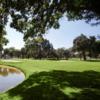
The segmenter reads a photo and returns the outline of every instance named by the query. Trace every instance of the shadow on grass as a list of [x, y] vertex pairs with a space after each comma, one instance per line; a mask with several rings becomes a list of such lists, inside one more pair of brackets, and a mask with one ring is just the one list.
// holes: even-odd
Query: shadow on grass
[[85, 60], [88, 62], [100, 62], [100, 59], [96, 59], [98, 60]]
[[[22, 97], [22, 100], [95, 100], [95, 99], [99, 100], [100, 98], [100, 73], [98, 72], [93, 71], [77, 72], [69, 72], [57, 70], [53, 70], [55, 71], [45, 72], [46, 71], [32, 74], [31, 76], [20, 85], [13, 89], [9, 91], [9, 96], [14, 96], [18, 95]], [[65, 94], [62, 90], [68, 87], [81, 89], [81, 91], [77, 93], [73, 92], [71, 92], [72, 97], [69, 96], [71, 95]]]

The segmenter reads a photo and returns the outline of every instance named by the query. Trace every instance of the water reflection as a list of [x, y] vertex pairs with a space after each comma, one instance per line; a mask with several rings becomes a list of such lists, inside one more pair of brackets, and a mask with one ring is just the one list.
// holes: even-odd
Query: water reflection
[[19, 70], [15, 68], [10, 68], [12, 67], [8, 68], [0, 67], [0, 92], [4, 92], [14, 87], [22, 82], [23, 82], [23, 81], [25, 78], [24, 74]]
[[13, 73], [20, 74], [21, 72], [21, 71], [15, 68], [4, 68], [0, 67], [0, 75], [4, 76], [8, 76], [6, 75]]

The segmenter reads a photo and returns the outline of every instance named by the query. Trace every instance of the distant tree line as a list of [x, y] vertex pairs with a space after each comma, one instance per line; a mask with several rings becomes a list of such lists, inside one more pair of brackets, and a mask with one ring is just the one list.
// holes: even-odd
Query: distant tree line
[[[20, 50], [21, 56], [23, 58], [27, 56], [29, 59], [30, 57], [37, 58], [52, 58], [54, 57], [58, 59], [60, 57], [65, 58], [67, 57], [61, 56], [68, 54], [69, 50], [68, 50], [66, 54], [65, 52], [60, 54], [61, 50], [62, 49], [58, 50], [55, 50], [52, 45], [48, 40], [44, 39], [40, 42], [38, 43], [36, 39], [36, 36], [38, 39], [38, 35], [45, 34], [49, 29], [53, 28], [57, 29], [60, 27], [59, 20], [64, 16], [65, 16], [70, 20], [74, 21], [75, 20], [80, 20], [84, 19], [85, 21], [94, 25], [100, 25], [100, 1], [98, 0], [0, 0], [0, 56], [2, 56], [3, 45], [6, 45], [8, 41], [4, 36], [5, 34], [5, 27], [8, 21], [9, 17], [10, 16], [12, 20], [10, 23], [10, 26], [18, 31], [19, 31], [24, 34], [24, 38], [26, 43], [25, 47]], [[83, 60], [86, 60], [86, 53], [89, 52], [89, 56], [92, 57], [96, 56], [96, 54], [99, 55], [97, 52], [99, 50], [94, 50], [94, 43], [93, 45], [92, 42], [94, 41], [88, 42], [90, 43], [89, 45], [92, 44], [91, 48], [91, 49], [88, 48], [87, 45], [88, 46], [87, 40], [84, 36], [84, 38], [81, 42], [85, 45], [83, 47], [80, 43], [80, 42], [74, 41], [75, 49], [76, 50], [79, 52], [80, 52], [80, 58], [81, 56], [85, 59]], [[11, 49], [10, 52], [15, 48], [9, 48], [6, 52], [7, 52]], [[95, 48], [98, 48], [99, 42], [95, 44], [96, 46]], [[35, 39], [31, 40], [30, 41], [29, 37], [31, 38], [35, 38]], [[80, 45], [80, 48], [77, 46], [78, 42]], [[95, 20], [95, 23], [92, 23], [92, 20]], [[84, 43], [82, 42], [86, 40], [86, 45]], [[14, 56], [16, 54], [13, 54], [9, 53]], [[5, 50], [4, 49], [4, 53], [5, 55], [5, 51]], [[95, 52], [94, 56], [93, 53], [93, 52]], [[65, 51], [67, 50], [63, 50], [61, 51]], [[84, 49], [82, 50], [83, 49], [79, 49], [82, 48]], [[32, 41], [32, 45], [31, 43]]]
[[71, 58], [76, 57], [80, 58], [81, 60], [85, 60], [93, 58], [100, 58], [100, 38], [97, 39], [95, 36], [92, 36], [88, 37], [82, 34], [80, 36], [76, 37], [73, 41], [73, 47], [72, 47], [68, 49], [62, 48], [54, 49], [53, 45], [49, 42], [50, 41], [46, 39], [42, 36], [44, 35], [38, 35], [37, 37], [33, 38], [29, 38], [25, 40], [25, 46], [19, 50], [16, 49], [12, 47], [11, 48], [7, 48], [3, 50], [3, 47], [2, 49], [3, 53], [2, 51], [2, 58], [22, 58], [22, 59], [26, 58], [39, 59], [53, 59], [58, 60], [67, 59]]
[[51, 59], [55, 60], [53, 59], [57, 60], [64, 59], [68, 59], [70, 57], [70, 53], [69, 50], [68, 50], [64, 48], [54, 49], [53, 46], [49, 41], [50, 40], [44, 39], [42, 35], [37, 36], [39, 37], [33, 38], [28, 38], [25, 42], [25, 46], [19, 50], [18, 50], [14, 48], [7, 48], [3, 50], [3, 52], [2, 57], [7, 59], [10, 58], [23, 58], [21, 59], [26, 58], [41, 59], [49, 59], [53, 60]]

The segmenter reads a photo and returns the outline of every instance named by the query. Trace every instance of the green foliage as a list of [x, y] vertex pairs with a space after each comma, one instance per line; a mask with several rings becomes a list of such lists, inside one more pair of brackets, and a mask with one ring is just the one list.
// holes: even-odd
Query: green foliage
[[74, 46], [78, 51], [87, 50], [88, 46], [89, 39], [88, 41], [88, 39], [85, 35], [81, 34], [81, 35], [75, 38], [73, 42]]
[[64, 48], [59, 48], [56, 50], [57, 56], [58, 54], [59, 59], [68, 59], [70, 56], [70, 51]]
[[35, 58], [41, 58], [39, 59], [43, 58], [47, 58], [48, 57], [50, 52], [53, 50], [53, 46], [52, 45], [48, 40], [43, 38], [43, 36], [39, 36], [34, 38], [28, 38], [25, 42], [26, 53], [27, 52], [26, 54], [28, 55], [29, 59], [30, 57]]
[[21, 57], [21, 51], [14, 48], [15, 47], [9, 47], [11, 48], [7, 48], [3, 50], [4, 52], [3, 57], [6, 58], [17, 58]]
[[92, 21], [90, 20], [94, 20], [97, 22], [93, 24], [100, 24], [100, 10], [99, 12], [100, 6], [100, 1], [90, 0], [33, 0], [35, 1], [31, 0], [0, 0], [0, 15], [1, 19], [0, 20], [0, 24], [6, 25], [8, 19], [7, 18], [9, 14], [12, 18], [11, 26], [19, 31], [23, 32], [25, 36], [25, 38], [29, 37], [33, 37], [38, 34], [44, 34], [48, 29], [53, 28], [59, 28], [59, 20], [64, 14], [70, 20], [78, 20], [83, 19], [87, 21], [88, 22]]
[[3, 26], [1, 26], [0, 31], [0, 54], [3, 49], [3, 46], [6, 45], [7, 45], [8, 41], [9, 43], [8, 39], [5, 38], [6, 32]]
[[100, 40], [97, 40], [95, 44], [96, 46], [96, 50], [95, 50], [97, 54], [100, 54]]
[[97, 40], [95, 36], [90, 36], [88, 39], [85, 35], [81, 34], [83, 35], [77, 37], [77, 38], [74, 39], [73, 44], [74, 44], [73, 47], [74, 51], [78, 51], [80, 55], [80, 58], [82, 54], [84, 58], [85, 55], [85, 57], [84, 61], [86, 58], [86, 53], [89, 53], [87, 55], [91, 58], [98, 58], [98, 57], [100, 53], [100, 40]]
[[84, 60], [86, 60], [86, 54], [85, 54], [88, 49], [89, 45], [89, 40], [85, 35], [81, 34], [80, 36], [76, 37], [73, 41], [74, 46], [73, 46], [76, 50], [77, 51], [81, 52], [82, 55]]

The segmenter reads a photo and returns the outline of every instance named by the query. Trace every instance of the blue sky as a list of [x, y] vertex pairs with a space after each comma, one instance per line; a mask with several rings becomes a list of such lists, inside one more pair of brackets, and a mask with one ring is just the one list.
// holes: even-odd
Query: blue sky
[[[45, 37], [46, 38], [53, 44], [54, 48], [58, 48], [63, 47], [68, 48], [72, 46], [73, 44], [73, 39], [78, 36], [82, 33], [88, 36], [91, 36], [96, 35], [94, 36], [100, 35], [100, 25], [96, 26], [92, 26], [89, 24], [85, 23], [85, 21], [84, 20], [78, 21], [67, 21], [67, 19], [66, 18], [62, 18], [61, 20], [60, 18], [60, 28], [55, 30], [56, 29], [51, 29], [44, 35]], [[6, 27], [7, 32], [7, 36], [6, 36], [9, 40], [9, 42], [7, 46], [5, 47], [14, 47], [18, 49], [19, 49], [24, 46], [23, 38], [23, 34], [18, 32], [14, 29], [12, 29], [9, 27], [9, 23]]]

